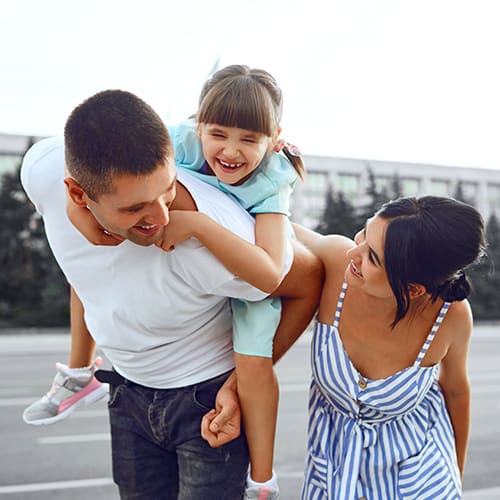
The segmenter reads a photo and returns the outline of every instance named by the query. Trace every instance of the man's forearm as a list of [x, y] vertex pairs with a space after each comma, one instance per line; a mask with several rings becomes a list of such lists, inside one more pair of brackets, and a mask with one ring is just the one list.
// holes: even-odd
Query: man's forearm
[[88, 330], [84, 318], [84, 310], [83, 305], [73, 288], [71, 286], [70, 306], [71, 340], [71, 348], [69, 362], [70, 368], [78, 368], [91, 365], [95, 349], [95, 343]]

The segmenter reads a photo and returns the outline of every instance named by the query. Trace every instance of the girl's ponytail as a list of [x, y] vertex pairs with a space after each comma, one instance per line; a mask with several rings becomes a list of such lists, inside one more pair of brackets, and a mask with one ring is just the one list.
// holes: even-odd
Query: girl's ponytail
[[296, 171], [301, 180], [304, 180], [306, 172], [304, 163], [303, 162], [300, 151], [296, 146], [281, 139], [280, 139], [276, 145], [274, 149], [275, 152], [282, 152], [291, 163]]

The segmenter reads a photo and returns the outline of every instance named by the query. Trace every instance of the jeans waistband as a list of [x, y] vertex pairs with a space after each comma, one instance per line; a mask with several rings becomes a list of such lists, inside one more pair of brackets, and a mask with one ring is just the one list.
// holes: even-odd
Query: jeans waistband
[[[127, 379], [113, 369], [111, 370], [102, 369], [98, 369], [93, 373], [96, 379], [103, 383], [107, 383], [113, 385], [118, 385], [126, 383], [153, 390], [167, 390], [172, 389], [176, 390], [181, 389], [181, 387], [173, 388], [157, 389], [141, 385]], [[220, 379], [227, 378], [231, 374], [232, 370], [224, 373], [207, 380], [204, 380], [190, 386], [191, 387], [196, 385], [214, 381], [220, 378]]]

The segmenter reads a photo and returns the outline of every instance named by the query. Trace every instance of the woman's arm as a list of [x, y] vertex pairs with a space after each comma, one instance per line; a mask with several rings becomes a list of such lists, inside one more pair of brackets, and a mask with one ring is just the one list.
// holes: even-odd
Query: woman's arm
[[448, 314], [453, 313], [452, 323], [447, 326], [453, 334], [453, 340], [445, 356], [441, 362], [439, 382], [443, 392], [446, 404], [451, 420], [454, 432], [458, 464], [461, 476], [463, 474], [469, 437], [470, 419], [470, 387], [467, 369], [467, 357], [472, 329], [472, 315], [467, 301], [455, 302]]
[[344, 273], [348, 260], [347, 251], [356, 245], [350, 238], [337, 234], [323, 235], [298, 224], [294, 223], [293, 228], [298, 240], [305, 246], [315, 255], [321, 259], [325, 267], [325, 271], [329, 274]]
[[265, 292], [270, 293], [276, 289], [282, 280], [287, 240], [287, 217], [282, 214], [273, 213], [257, 214], [255, 226], [255, 244], [250, 243], [219, 224], [205, 214], [199, 212], [181, 211], [171, 211], [169, 222], [164, 231], [164, 239], [156, 245], [168, 251], [174, 249], [175, 245], [192, 237], [197, 238], [230, 272]]

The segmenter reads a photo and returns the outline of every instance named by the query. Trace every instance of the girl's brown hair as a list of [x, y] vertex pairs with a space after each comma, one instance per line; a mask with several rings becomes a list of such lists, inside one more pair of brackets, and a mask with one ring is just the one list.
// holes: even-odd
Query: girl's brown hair
[[[213, 123], [223, 126], [240, 128], [261, 133], [272, 138], [276, 141], [282, 115], [282, 93], [275, 80], [268, 72], [258, 69], [252, 69], [244, 65], [230, 65], [214, 73], [203, 86], [199, 100], [199, 109], [196, 116], [198, 123]], [[282, 150], [302, 179], [305, 174], [305, 168], [302, 160], [296, 149], [292, 150], [285, 142]]]

